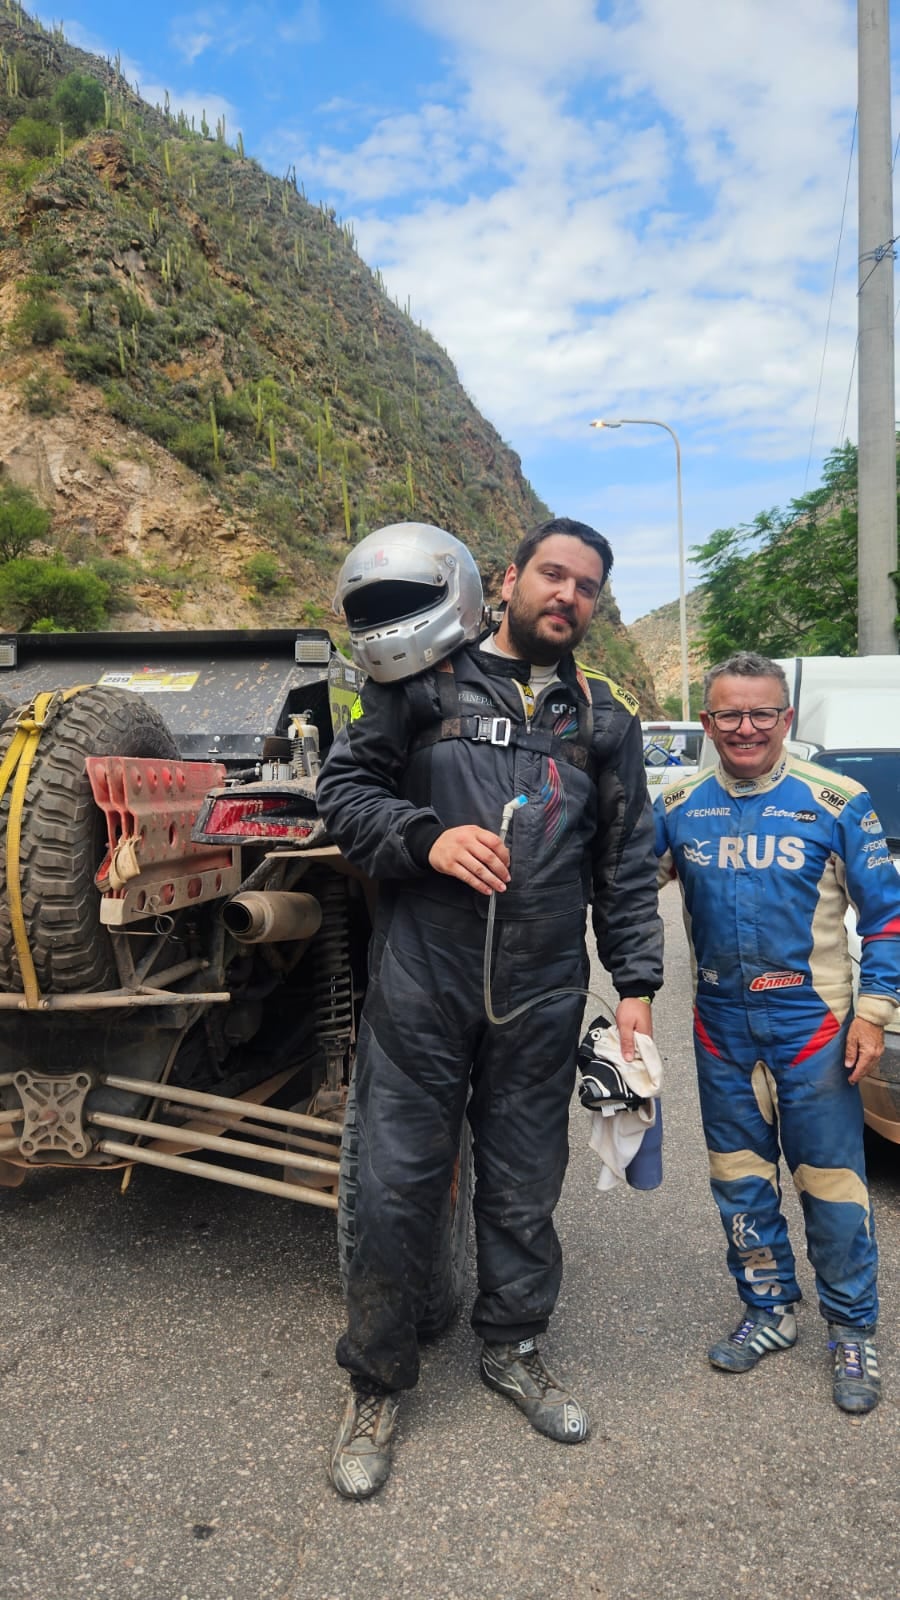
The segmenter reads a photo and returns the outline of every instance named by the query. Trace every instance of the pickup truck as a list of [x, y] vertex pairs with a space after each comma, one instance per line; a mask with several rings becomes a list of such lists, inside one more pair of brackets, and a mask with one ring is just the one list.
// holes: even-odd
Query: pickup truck
[[[119, 1171], [123, 1192], [136, 1168], [159, 1168], [336, 1211], [339, 1271], [345, 1276], [355, 1239], [356, 1124], [353, 1061], [376, 890], [330, 843], [315, 809], [319, 763], [356, 699], [362, 676], [321, 629], [245, 631], [0, 635], [0, 831], [0, 1189], [18, 1186], [41, 1168], [76, 1168], [88, 1177]], [[432, 1289], [421, 1332], [436, 1333], [452, 1318], [462, 1289], [472, 1177], [469, 1146], [465, 1141], [435, 1238]]]

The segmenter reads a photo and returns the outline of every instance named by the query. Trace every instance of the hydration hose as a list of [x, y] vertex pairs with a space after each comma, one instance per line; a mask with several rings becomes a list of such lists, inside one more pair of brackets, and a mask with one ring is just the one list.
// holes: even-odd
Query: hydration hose
[[[483, 995], [486, 1014], [490, 1022], [499, 1026], [507, 1025], [537, 1005], [565, 995], [578, 995], [586, 998], [592, 996], [605, 1006], [609, 1006], [609, 1000], [592, 989], [570, 987], [558, 988], [536, 996], [521, 1004], [505, 1015], [497, 1015], [493, 1008], [491, 988], [491, 973], [496, 896], [496, 891], [492, 890], [488, 910], [483, 965]], [[503, 807], [499, 835], [501, 842], [505, 843], [515, 812], [528, 803], [527, 795], [519, 794]]]

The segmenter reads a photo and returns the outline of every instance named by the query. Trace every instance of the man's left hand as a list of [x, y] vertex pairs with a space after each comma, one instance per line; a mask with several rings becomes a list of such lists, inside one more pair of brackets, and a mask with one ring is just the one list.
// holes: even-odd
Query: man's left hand
[[652, 1019], [651, 1006], [644, 1001], [636, 998], [625, 998], [620, 1001], [615, 1014], [615, 1019], [623, 1055], [625, 1061], [632, 1061], [635, 1055], [634, 1038], [635, 1030], [652, 1037]]
[[851, 1023], [847, 1037], [845, 1053], [845, 1065], [850, 1071], [849, 1081], [853, 1085], [875, 1068], [883, 1052], [884, 1044], [884, 1028], [856, 1016]]

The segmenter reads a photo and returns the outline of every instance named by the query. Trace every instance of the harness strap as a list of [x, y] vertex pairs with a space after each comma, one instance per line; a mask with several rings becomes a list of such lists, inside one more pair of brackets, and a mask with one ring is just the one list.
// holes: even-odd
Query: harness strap
[[435, 669], [442, 721], [416, 735], [410, 745], [411, 753], [447, 740], [462, 738], [475, 742], [535, 751], [584, 771], [595, 781], [599, 769], [591, 745], [592, 724], [590, 691], [581, 668], [577, 669], [578, 684], [585, 698], [578, 708], [579, 738], [570, 741], [545, 730], [528, 730], [508, 716], [473, 714], [461, 714], [457, 682], [452, 661], [447, 657]]
[[41, 995], [26, 928], [21, 887], [21, 842], [23, 813], [29, 777], [43, 731], [52, 721], [64, 703], [86, 686], [82, 685], [65, 691], [56, 690], [39, 694], [18, 718], [16, 731], [0, 766], [0, 802], [12, 780], [6, 835], [6, 877], [11, 929], [22, 980], [27, 1009], [36, 1009], [40, 1003]]

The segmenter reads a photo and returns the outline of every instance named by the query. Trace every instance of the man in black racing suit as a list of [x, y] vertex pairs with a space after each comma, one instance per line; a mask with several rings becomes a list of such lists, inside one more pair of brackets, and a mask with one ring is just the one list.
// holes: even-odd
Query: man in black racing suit
[[[558, 518], [526, 536], [505, 576], [500, 629], [462, 647], [438, 668], [397, 683], [366, 682], [349, 726], [337, 737], [318, 781], [317, 800], [332, 839], [380, 885], [356, 1067], [359, 1154], [355, 1249], [348, 1276], [348, 1330], [338, 1343], [337, 1360], [351, 1374], [351, 1395], [331, 1458], [332, 1482], [348, 1498], [365, 1498], [387, 1480], [398, 1392], [417, 1383], [418, 1331], [428, 1290], [436, 1219], [448, 1191], [466, 1112], [473, 1133], [478, 1286], [471, 1324], [483, 1342], [481, 1374], [487, 1384], [512, 1399], [538, 1430], [564, 1443], [586, 1438], [589, 1420], [578, 1400], [545, 1368], [534, 1339], [546, 1329], [562, 1282], [561, 1249], [552, 1221], [568, 1159], [567, 1121], [589, 965], [585, 940], [586, 906], [591, 903], [598, 950], [620, 997], [616, 1018], [626, 1055], [632, 1055], [634, 1029], [651, 1033], [650, 1001], [662, 982], [662, 937], [656, 897], [656, 867], [636, 700], [606, 677], [577, 667], [570, 651], [584, 637], [613, 560], [607, 540], [581, 523]], [[503, 1017], [537, 995], [549, 997], [504, 1027], [486, 1016], [482, 966], [489, 895], [497, 896], [491, 991], [493, 1014]], [[499, 835], [504, 807], [520, 796], [507, 846]]]

